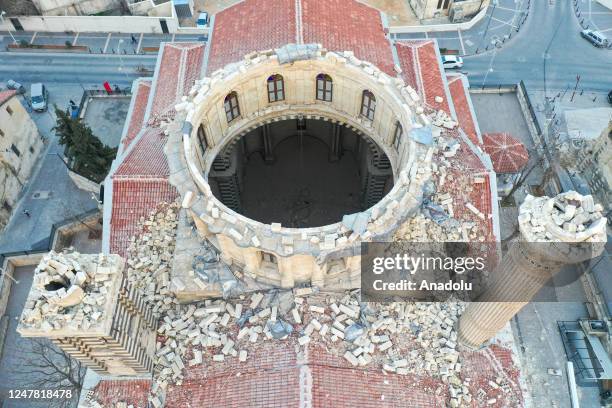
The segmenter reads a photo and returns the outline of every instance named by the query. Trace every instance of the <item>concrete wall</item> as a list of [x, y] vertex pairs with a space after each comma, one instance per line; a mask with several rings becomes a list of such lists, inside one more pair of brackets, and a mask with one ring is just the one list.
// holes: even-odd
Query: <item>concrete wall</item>
[[393, 26], [389, 27], [389, 33], [405, 33], [428, 32], [442, 32], [462, 30], [468, 30], [485, 17], [488, 8], [485, 7], [468, 21], [460, 23], [429, 24], [410, 26]]
[[[183, 32], [179, 29], [178, 20], [174, 17], [169, 17], [165, 18], [159, 17], [129, 16], [26, 16], [28, 17], [17, 17], [25, 31], [52, 32], [99, 32], [130, 33], [162, 33], [162, 29], [160, 24], [160, 20], [165, 20], [170, 33]], [[15, 30], [9, 19], [5, 19], [5, 23], [0, 23], [0, 31]], [[202, 30], [192, 29], [191, 31], [202, 33], [207, 32], [207, 30]]]
[[85, 16], [111, 10], [116, 10], [121, 8], [122, 2], [121, 0], [32, 0], [42, 15], [51, 16], [55, 15], [62, 16], [70, 15], [77, 16]]
[[130, 4], [128, 6], [133, 16], [146, 16], [165, 17], [169, 17], [173, 15], [172, 2], [168, 2], [158, 5], [157, 5], [151, 0], [144, 0], [139, 2]]
[[20, 101], [21, 97], [15, 95], [0, 107], [0, 164], [0, 228], [4, 228], [10, 217], [11, 210], [16, 204], [23, 186], [27, 182], [29, 177], [43, 146], [37, 127]]

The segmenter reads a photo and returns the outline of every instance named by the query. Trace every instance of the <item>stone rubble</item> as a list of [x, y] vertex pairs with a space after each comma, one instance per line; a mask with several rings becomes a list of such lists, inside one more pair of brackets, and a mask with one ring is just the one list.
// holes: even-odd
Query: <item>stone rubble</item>
[[105, 307], [112, 290], [116, 283], [115, 275], [121, 272], [124, 265], [119, 256], [91, 255], [83, 255], [77, 252], [56, 253], [52, 251], [44, 256], [34, 272], [32, 288], [24, 307], [20, 323], [20, 327], [28, 331], [41, 330], [48, 333], [53, 331], [68, 330], [94, 330], [102, 326], [104, 319]]

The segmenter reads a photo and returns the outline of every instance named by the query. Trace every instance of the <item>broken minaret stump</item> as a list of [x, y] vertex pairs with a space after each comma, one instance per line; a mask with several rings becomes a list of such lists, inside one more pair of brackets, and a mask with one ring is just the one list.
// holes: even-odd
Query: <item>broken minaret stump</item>
[[117, 255], [66, 253], [56, 253], [52, 251], [43, 257], [34, 273], [33, 282], [17, 330], [23, 337], [47, 338], [71, 356], [101, 374], [128, 375], [148, 374], [152, 372], [155, 347], [155, 337], [156, 319], [152, 312], [146, 308], [137, 291], [131, 289], [124, 278], [124, 260]]
[[458, 338], [461, 345], [469, 349], [479, 348], [492, 338], [537, 294], [547, 281], [566, 265], [587, 261], [600, 255], [606, 243], [606, 218], [602, 217], [603, 206], [599, 205], [592, 205], [592, 197], [571, 191], [560, 194], [553, 198], [528, 196], [520, 207], [518, 216], [520, 235], [519, 240], [511, 245], [509, 251], [495, 271], [491, 284], [478, 301], [469, 304], [459, 321], [458, 330]]

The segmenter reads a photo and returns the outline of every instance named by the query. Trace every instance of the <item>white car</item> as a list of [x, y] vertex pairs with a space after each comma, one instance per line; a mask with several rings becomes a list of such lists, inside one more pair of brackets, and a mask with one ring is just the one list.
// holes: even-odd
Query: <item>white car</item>
[[207, 12], [202, 12], [200, 13], [199, 14], [196, 23], [197, 28], [204, 28], [208, 27], [209, 21], [209, 17]]
[[445, 69], [449, 69], [460, 68], [463, 66], [463, 59], [460, 57], [453, 55], [443, 55], [442, 58], [442, 64]]
[[35, 83], [31, 85], [30, 99], [31, 97], [31, 105], [33, 110], [39, 112], [46, 111], [48, 108], [47, 102], [48, 98], [48, 92], [45, 86], [41, 83]]
[[581, 31], [581, 36], [586, 39], [594, 45], [598, 47], [607, 47], [608, 45], [608, 39], [600, 32], [586, 29]]

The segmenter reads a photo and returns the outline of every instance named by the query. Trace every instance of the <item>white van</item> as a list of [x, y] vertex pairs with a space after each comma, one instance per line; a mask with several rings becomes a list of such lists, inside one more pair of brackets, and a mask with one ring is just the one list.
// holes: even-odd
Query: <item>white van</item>
[[33, 110], [41, 112], [48, 109], [47, 99], [48, 101], [48, 92], [45, 86], [41, 83], [35, 83], [31, 85], [31, 89], [30, 93], [31, 103]]

